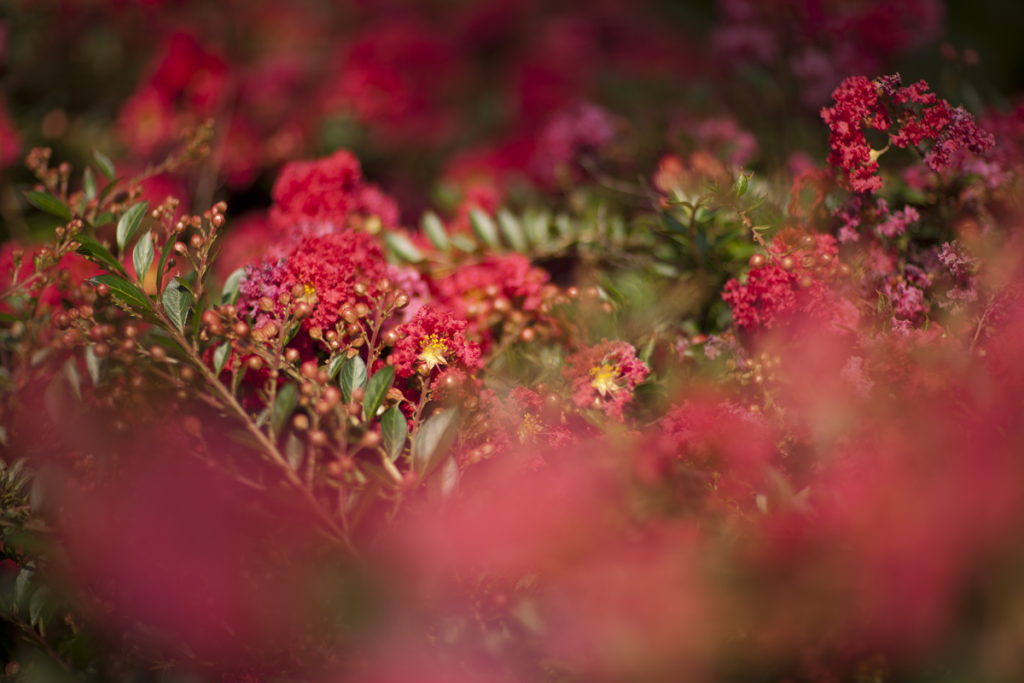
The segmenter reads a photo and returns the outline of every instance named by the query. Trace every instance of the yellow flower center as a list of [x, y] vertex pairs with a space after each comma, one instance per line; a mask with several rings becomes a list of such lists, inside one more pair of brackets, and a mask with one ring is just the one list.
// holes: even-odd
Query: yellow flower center
[[534, 436], [543, 429], [536, 417], [528, 413], [524, 416], [517, 430], [519, 438], [521, 444], [526, 444], [532, 441]]
[[445, 357], [449, 352], [448, 344], [443, 338], [435, 334], [426, 337], [421, 344], [421, 352], [419, 359], [423, 361], [428, 371], [431, 371], [439, 365], [446, 365], [447, 361]]
[[601, 365], [590, 369], [591, 383], [594, 388], [604, 397], [609, 393], [616, 391], [620, 388], [617, 383], [619, 376], [619, 372], [617, 367], [608, 363], [602, 363]]

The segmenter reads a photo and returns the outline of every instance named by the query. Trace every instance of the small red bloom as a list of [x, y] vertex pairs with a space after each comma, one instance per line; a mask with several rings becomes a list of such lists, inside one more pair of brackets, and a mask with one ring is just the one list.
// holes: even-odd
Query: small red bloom
[[601, 410], [611, 417], [622, 420], [624, 407], [632, 400], [634, 389], [646, 379], [650, 369], [635, 355], [634, 347], [626, 342], [605, 340], [596, 346], [584, 348], [566, 358], [562, 373], [564, 378], [571, 382], [574, 402], [580, 408], [591, 407]]
[[477, 344], [466, 340], [466, 322], [456, 319], [449, 313], [424, 306], [410, 322], [395, 329], [403, 338], [396, 343], [389, 358], [399, 377], [408, 377], [416, 372], [417, 367], [425, 367], [429, 372], [440, 366], [448, 367], [456, 365], [469, 370], [478, 369], [480, 361], [480, 349]]

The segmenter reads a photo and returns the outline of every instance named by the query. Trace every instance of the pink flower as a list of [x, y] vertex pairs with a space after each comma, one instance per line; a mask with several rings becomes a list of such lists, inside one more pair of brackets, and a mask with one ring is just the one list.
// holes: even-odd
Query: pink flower
[[420, 368], [425, 368], [428, 373], [439, 367], [452, 368], [456, 366], [472, 371], [480, 366], [480, 347], [465, 338], [466, 322], [456, 319], [449, 313], [425, 305], [410, 322], [395, 328], [402, 337], [394, 346], [388, 360], [394, 367], [399, 378], [410, 377]]
[[564, 378], [571, 383], [574, 401], [578, 407], [601, 410], [614, 419], [622, 420], [624, 408], [632, 401], [634, 389], [646, 379], [650, 369], [635, 355], [634, 347], [626, 342], [604, 340], [598, 345], [584, 348], [566, 358], [562, 373]]

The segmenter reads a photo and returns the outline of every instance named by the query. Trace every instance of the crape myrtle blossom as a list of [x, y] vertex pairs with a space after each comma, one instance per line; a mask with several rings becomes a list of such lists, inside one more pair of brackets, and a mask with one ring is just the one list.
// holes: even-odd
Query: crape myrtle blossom
[[578, 407], [600, 410], [615, 419], [622, 420], [625, 407], [632, 401], [634, 389], [646, 379], [650, 369], [636, 356], [633, 346], [626, 342], [605, 340], [596, 346], [583, 348], [566, 358], [562, 373], [564, 378], [571, 383], [573, 400]]
[[430, 306], [424, 306], [411, 321], [395, 329], [401, 338], [395, 345], [387, 361], [394, 366], [398, 378], [408, 378], [418, 371], [428, 375], [438, 367], [448, 369], [458, 367], [474, 372], [480, 365], [480, 349], [478, 344], [466, 339], [467, 323], [453, 317], [450, 313], [438, 310]]
[[[916, 147], [926, 140], [932, 142], [925, 155], [925, 164], [936, 174], [950, 166], [953, 154], [963, 147], [976, 155], [982, 155], [994, 146], [995, 141], [992, 135], [978, 128], [973, 117], [961, 107], [955, 108], [929, 91], [927, 83], [923, 81], [903, 88], [899, 73], [870, 81], [865, 76], [853, 76], [844, 80], [833, 93], [834, 105], [821, 109], [821, 116], [831, 130], [829, 163], [842, 171], [844, 185], [853, 192], [872, 193], [882, 188], [878, 158], [885, 150], [872, 150], [863, 131], [869, 129], [889, 132], [889, 143], [900, 148]], [[890, 131], [894, 124], [899, 125], [895, 133]]]

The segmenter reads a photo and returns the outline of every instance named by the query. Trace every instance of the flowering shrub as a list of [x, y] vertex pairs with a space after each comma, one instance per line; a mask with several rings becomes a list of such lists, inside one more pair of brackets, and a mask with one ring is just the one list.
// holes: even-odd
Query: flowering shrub
[[[943, 31], [940, 2], [723, 2], [708, 39], [682, 31], [657, 4], [503, 2], [203, 5], [185, 2], [64, 3], [59, 20], [44, 1], [0, 28], [13, 43], [12, 73], [31, 49], [30, 17], [50, 18], [95, 68], [124, 57], [142, 65], [123, 92], [89, 92], [101, 113], [37, 102], [13, 85], [0, 112], [0, 208], [7, 240], [0, 248], [0, 648], [5, 681], [612, 681], [833, 682], [1021, 679], [1024, 480], [1021, 434], [1024, 246], [1019, 236], [1024, 165], [1024, 108], [989, 107], [978, 89], [949, 87], [978, 56], [942, 46], [949, 74], [904, 86], [891, 61], [925, 46]], [[176, 17], [141, 46], [134, 27]]]

